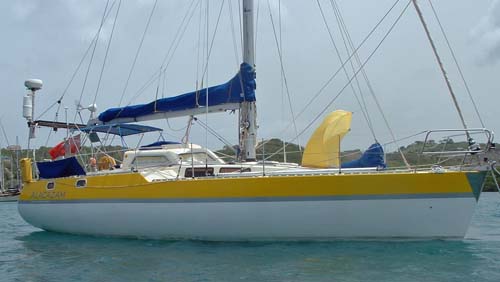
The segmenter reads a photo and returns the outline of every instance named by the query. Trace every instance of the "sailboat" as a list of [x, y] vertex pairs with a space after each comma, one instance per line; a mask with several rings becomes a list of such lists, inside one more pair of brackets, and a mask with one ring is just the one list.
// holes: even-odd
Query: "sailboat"
[[[4, 166], [4, 159], [2, 155], [1, 148], [0, 151], [0, 202], [15, 202], [18, 200], [19, 196], [20, 193], [18, 189], [14, 187], [12, 173], [8, 173], [11, 174], [10, 179], [10, 186], [12, 187], [7, 188], [5, 178], [5, 172], [6, 168]], [[11, 145], [13, 146], [9, 146], [6, 148], [12, 151], [19, 152], [19, 146], [17, 145]], [[0, 122], [0, 126], [1, 126], [3, 131], [3, 126]], [[19, 183], [18, 180], [17, 183]], [[12, 165], [12, 160], [11, 163]]]
[[4, 190], [0, 191], [0, 202], [14, 202], [18, 201], [19, 196], [19, 192], [15, 192], [3, 191]]
[[[345, 238], [355, 239], [434, 238], [460, 239], [464, 238], [491, 164], [482, 161], [469, 165], [421, 167], [417, 166], [401, 169], [386, 168], [381, 144], [374, 144], [360, 159], [343, 165], [339, 158], [341, 138], [350, 130], [352, 112], [339, 110], [328, 114], [314, 132], [305, 149], [302, 165], [259, 160], [257, 155], [256, 80], [254, 49], [254, 0], [243, 0], [242, 9], [243, 37], [243, 60], [237, 74], [226, 83], [173, 97], [158, 99], [149, 103], [108, 109], [87, 124], [49, 123], [51, 127], [71, 128], [98, 141], [98, 134], [115, 135], [120, 137], [158, 131], [162, 129], [137, 123], [151, 120], [237, 110], [240, 114], [240, 145], [238, 149], [239, 162], [227, 163], [209, 149], [191, 143], [159, 142], [126, 151], [121, 164], [106, 154], [84, 169], [78, 158], [70, 155], [71, 137], [67, 139], [61, 157], [54, 160], [34, 163], [29, 157], [21, 160], [23, 188], [18, 205], [19, 212], [23, 219], [34, 226], [49, 231], [77, 234], [142, 238], [169, 238], [213, 240], [315, 240]], [[42, 88], [41, 80], [29, 80], [24, 84], [30, 91], [26, 98], [24, 115], [28, 120], [31, 134], [42, 122], [34, 120], [33, 107], [36, 92]], [[486, 145], [479, 149], [471, 146], [460, 153], [466, 156], [477, 156], [491, 149], [494, 135], [486, 129], [465, 129], [443, 130], [452, 134], [459, 132], [468, 136], [479, 132], [487, 137]]]

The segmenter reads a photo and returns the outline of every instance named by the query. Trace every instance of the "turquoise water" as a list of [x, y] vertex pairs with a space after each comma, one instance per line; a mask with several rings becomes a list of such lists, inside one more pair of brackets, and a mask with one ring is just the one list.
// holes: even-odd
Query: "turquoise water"
[[399, 281], [500, 281], [500, 196], [496, 193], [483, 193], [466, 239], [461, 241], [445, 241], [387, 242], [365, 241], [310, 242], [222, 243], [191, 241], [160, 241], [101, 238], [67, 235], [45, 232], [30, 226], [19, 217], [15, 203], [0, 203], [0, 281]]

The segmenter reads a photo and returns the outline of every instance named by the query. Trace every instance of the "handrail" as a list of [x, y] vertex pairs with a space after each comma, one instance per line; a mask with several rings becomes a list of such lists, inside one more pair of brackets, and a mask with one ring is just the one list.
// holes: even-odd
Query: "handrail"
[[[483, 128], [474, 128], [472, 129], [446, 129], [430, 130], [426, 131], [426, 137], [425, 137], [421, 152], [422, 154], [427, 153], [434, 153], [438, 154], [447, 153], [480, 153], [480, 152], [484, 153], [489, 150], [489, 146], [493, 141], [493, 134], [490, 130]], [[430, 151], [424, 151], [426, 145], [429, 140], [429, 136], [433, 133], [437, 133], [438, 132], [462, 132], [472, 134], [484, 133], [487, 138], [487, 146], [483, 149], [477, 150], [455, 151], [434, 152]], [[474, 142], [474, 140], [468, 140], [468, 142]], [[459, 135], [452, 135], [455, 136], [461, 136]]]
[[[494, 133], [486, 128], [472, 128], [468, 129], [445, 129], [429, 130], [425, 131], [425, 138], [421, 149], [417, 159], [417, 167], [420, 162], [421, 156], [426, 155], [463, 155], [464, 157], [462, 162], [462, 166], [463, 165], [467, 156], [468, 155], [483, 154], [487, 152], [491, 149], [493, 143], [494, 137]], [[444, 133], [446, 132], [462, 132], [462, 134], [457, 134], [446, 136], [449, 138], [463, 135], [468, 136], [468, 141], [469, 145], [467, 150], [453, 151], [425, 151], [426, 147], [430, 140], [429, 136], [434, 133]], [[479, 134], [483, 133], [487, 139], [486, 146], [482, 148], [476, 144], [476, 143], [470, 136]]]

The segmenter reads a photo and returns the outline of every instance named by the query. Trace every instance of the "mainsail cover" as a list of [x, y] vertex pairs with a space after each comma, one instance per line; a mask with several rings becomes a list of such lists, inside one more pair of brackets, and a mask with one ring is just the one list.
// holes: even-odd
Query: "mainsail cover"
[[[230, 110], [234, 109], [234, 104], [240, 103], [246, 101], [250, 102], [255, 101], [255, 93], [256, 85], [254, 68], [245, 62], [240, 65], [240, 71], [227, 83], [172, 97], [159, 99], [149, 103], [109, 109], [101, 113], [98, 118], [101, 122], [106, 123], [116, 119], [132, 119], [131, 122], [138, 118], [158, 113], [162, 113], [182, 111], [188, 111], [191, 109], [195, 109], [206, 106], [206, 99], [208, 94], [208, 106], [219, 106], [217, 110]], [[223, 107], [227, 104], [227, 108]]]
[[95, 133], [103, 133], [121, 136], [126, 136], [140, 134], [149, 132], [160, 131], [164, 131], [160, 128], [137, 124], [129, 124], [126, 123], [122, 124], [116, 124], [96, 125], [92, 125], [81, 128], [79, 130], [88, 134]]
[[304, 151], [302, 161], [302, 166], [307, 167], [323, 168], [340, 167], [340, 143], [342, 139], [349, 131], [352, 119], [352, 113], [344, 110], [338, 110], [329, 114], [315, 131], [309, 140]]

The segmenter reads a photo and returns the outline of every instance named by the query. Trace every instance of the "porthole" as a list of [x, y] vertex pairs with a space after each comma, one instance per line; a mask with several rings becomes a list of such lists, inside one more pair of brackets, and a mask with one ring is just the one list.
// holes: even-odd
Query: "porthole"
[[55, 182], [51, 181], [49, 181], [48, 183], [47, 181], [46, 188], [47, 190], [51, 190], [55, 188]]
[[75, 186], [78, 188], [82, 188], [86, 187], [87, 183], [86, 179], [80, 179], [76, 181]]

